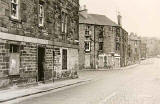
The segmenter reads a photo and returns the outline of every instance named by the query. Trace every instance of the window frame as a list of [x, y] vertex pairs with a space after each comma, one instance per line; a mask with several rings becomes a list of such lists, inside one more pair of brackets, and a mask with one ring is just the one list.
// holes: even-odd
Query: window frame
[[66, 12], [62, 11], [61, 14], [61, 32], [63, 33], [67, 33], [68, 31], [68, 14]]
[[[91, 50], [91, 42], [89, 41], [85, 41], [85, 47], [84, 45], [85, 51], [86, 52], [90, 52]], [[88, 44], [88, 49], [86, 48], [86, 44]]]
[[[104, 42], [99, 42], [99, 51], [103, 51], [103, 48]], [[100, 50], [100, 46], [101, 44], [101, 48]]]
[[16, 44], [10, 44], [10, 48], [9, 49], [10, 53], [19, 53], [20, 51], [20, 46]]
[[[16, 3], [15, 0], [11, 0], [11, 4], [10, 3], [11, 7], [11, 18], [14, 19], [18, 20], [19, 18], [19, 7], [20, 5], [19, 0], [16, 0]], [[13, 6], [12, 5], [16, 5], [16, 9], [17, 10], [13, 10]], [[13, 12], [14, 11], [16, 12], [15, 15], [12, 14]]]
[[40, 3], [38, 4], [39, 8], [39, 20], [38, 18], [39, 22], [39, 26], [44, 26], [44, 4], [42, 3]]
[[90, 25], [86, 25], [85, 30], [85, 36], [90, 36], [92, 34], [91, 27]]

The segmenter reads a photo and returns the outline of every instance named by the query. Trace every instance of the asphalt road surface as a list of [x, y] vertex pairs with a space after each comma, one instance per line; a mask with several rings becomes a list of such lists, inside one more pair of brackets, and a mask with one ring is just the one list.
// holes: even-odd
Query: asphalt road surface
[[57, 91], [51, 92], [44, 94], [39, 95], [41, 96], [34, 96], [14, 104], [160, 104], [160, 59], [156, 58], [152, 58], [154, 59], [149, 59], [145, 61], [141, 62], [141, 64], [134, 67], [122, 70], [102, 71], [86, 71], [80, 72], [80, 77], [93, 78], [93, 80], [84, 84], [74, 86]]

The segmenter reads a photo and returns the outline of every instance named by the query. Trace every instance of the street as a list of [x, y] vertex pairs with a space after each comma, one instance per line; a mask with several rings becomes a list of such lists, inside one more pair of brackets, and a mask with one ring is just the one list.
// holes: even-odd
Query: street
[[79, 85], [74, 86], [58, 91], [54, 91], [46, 94], [42, 94], [39, 96], [35, 96], [28, 98], [27, 98], [16, 103], [14, 104], [159, 104], [160, 100], [160, 59], [156, 58], [152, 58], [141, 62], [140, 65], [130, 68], [125, 68], [121, 70], [103, 71], [84, 71], [80, 72], [80, 77], [89, 77], [93, 79], [92, 81]]

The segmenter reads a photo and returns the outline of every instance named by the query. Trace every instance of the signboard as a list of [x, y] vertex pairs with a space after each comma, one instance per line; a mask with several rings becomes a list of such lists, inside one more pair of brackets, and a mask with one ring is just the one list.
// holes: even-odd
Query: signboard
[[19, 53], [11, 53], [10, 56], [10, 65], [9, 74], [12, 75], [19, 75], [19, 69], [20, 61], [20, 57]]

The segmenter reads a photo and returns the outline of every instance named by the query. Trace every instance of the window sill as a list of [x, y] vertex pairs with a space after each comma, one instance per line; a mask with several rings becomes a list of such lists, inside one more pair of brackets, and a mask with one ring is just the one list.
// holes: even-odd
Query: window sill
[[37, 25], [41, 28], [45, 26], [41, 24], [40, 24]]
[[10, 20], [14, 22], [19, 22], [20, 24], [21, 20], [17, 18], [10, 17]]
[[85, 53], [90, 53], [92, 51], [86, 51], [85, 49]]

